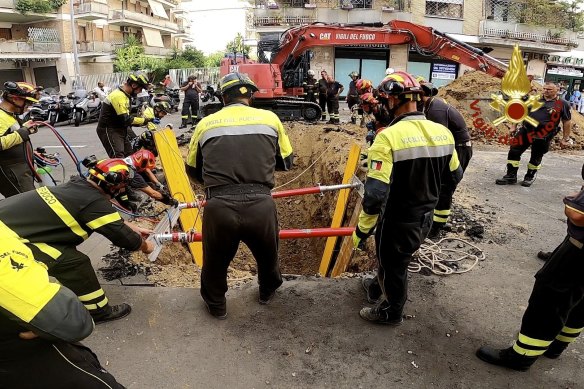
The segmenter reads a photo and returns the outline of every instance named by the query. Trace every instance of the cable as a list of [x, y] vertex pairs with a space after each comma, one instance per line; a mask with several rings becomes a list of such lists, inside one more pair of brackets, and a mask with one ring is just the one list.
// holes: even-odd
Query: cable
[[[418, 251], [414, 254], [413, 259], [408, 268], [409, 272], [417, 273], [422, 271], [422, 269], [427, 269], [434, 274], [439, 275], [461, 274], [468, 272], [474, 268], [478, 262], [486, 258], [484, 252], [477, 246], [469, 242], [459, 238], [451, 237], [446, 237], [435, 243], [427, 238]], [[463, 245], [463, 248], [450, 248], [444, 244], [454, 242], [458, 242], [457, 246]], [[462, 267], [465, 261], [471, 261], [470, 265]]]
[[327, 152], [332, 146], [332, 142], [324, 151], [324, 152], [319, 155], [308, 167], [294, 178], [291, 180], [285, 183], [274, 188], [272, 189], [274, 190], [282, 188], [295, 181], [299, 178], [315, 165]]

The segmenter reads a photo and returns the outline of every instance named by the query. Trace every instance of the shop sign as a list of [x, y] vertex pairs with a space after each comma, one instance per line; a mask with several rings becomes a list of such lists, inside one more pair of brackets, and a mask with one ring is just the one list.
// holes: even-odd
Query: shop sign
[[584, 77], [584, 73], [582, 70], [569, 67], [549, 67], [547, 71], [548, 74], [552, 74], [559, 75], [574, 77]]
[[432, 63], [432, 67], [431, 78], [434, 79], [452, 80], [456, 79], [456, 65], [454, 64]]

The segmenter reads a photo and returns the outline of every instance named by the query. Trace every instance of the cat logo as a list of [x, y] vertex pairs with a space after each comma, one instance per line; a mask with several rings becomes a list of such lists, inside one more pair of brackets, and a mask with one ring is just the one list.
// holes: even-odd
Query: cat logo
[[25, 265], [21, 263], [15, 262], [11, 255], [10, 258], [10, 262], [12, 266], [12, 268], [18, 272], [20, 270], [24, 269], [25, 267]]
[[320, 40], [330, 40], [331, 38], [331, 33], [321, 33], [319, 37]]

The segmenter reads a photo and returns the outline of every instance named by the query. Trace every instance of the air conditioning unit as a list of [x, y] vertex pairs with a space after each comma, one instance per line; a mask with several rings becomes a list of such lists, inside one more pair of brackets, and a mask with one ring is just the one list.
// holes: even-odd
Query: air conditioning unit
[[131, 32], [131, 28], [128, 26], [121, 26], [120, 31], [121, 29], [121, 32], [129, 33]]

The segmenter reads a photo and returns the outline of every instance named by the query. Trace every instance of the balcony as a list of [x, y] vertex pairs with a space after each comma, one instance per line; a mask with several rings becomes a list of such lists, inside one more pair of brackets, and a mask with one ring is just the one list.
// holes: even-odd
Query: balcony
[[189, 26], [179, 26], [178, 31], [176, 34], [173, 34], [174, 37], [185, 38], [186, 38], [190, 37], [191, 33], [191, 27]]
[[104, 42], [94, 41], [92, 42], [82, 42], [77, 44], [78, 51], [79, 57], [91, 57], [106, 56], [111, 54], [116, 46], [110, 42]]
[[169, 9], [172, 10], [176, 8], [179, 4], [180, 3], [176, 0], [155, 0], [158, 2], [162, 4], [165, 9]]
[[567, 32], [567, 37], [556, 37], [549, 35], [547, 27], [536, 26], [518, 23], [489, 20], [484, 20], [480, 21], [479, 38], [480, 43], [504, 46], [511, 46], [518, 43], [522, 49], [531, 49], [540, 52], [569, 51], [578, 46], [578, 41], [573, 37], [571, 33]]
[[144, 46], [144, 53], [147, 55], [164, 57], [169, 55], [173, 53], [171, 48], [160, 47]]
[[0, 55], [2, 58], [17, 59], [44, 59], [61, 58], [61, 44], [57, 42], [41, 42], [19, 41], [5, 41], [0, 43]]
[[178, 33], [178, 25], [175, 23], [143, 14], [124, 10], [115, 10], [110, 12], [109, 24], [123, 26], [146, 27], [152, 28], [170, 33]]
[[57, 19], [57, 11], [49, 13], [28, 13], [24, 15], [17, 11], [15, 8], [17, 0], [0, 0], [0, 22], [6, 22], [16, 24], [25, 23], [29, 23], [41, 21], [45, 21], [48, 19]]
[[107, 19], [109, 14], [109, 6], [106, 4], [94, 2], [85, 3], [76, 5], [74, 9], [75, 17], [78, 19], [91, 21], [92, 20], [103, 19]]
[[317, 21], [315, 9], [295, 8], [273, 9], [254, 9], [253, 14], [253, 26], [257, 28], [258, 27], [269, 27], [284, 27], [279, 29], [305, 24], [309, 24]]

